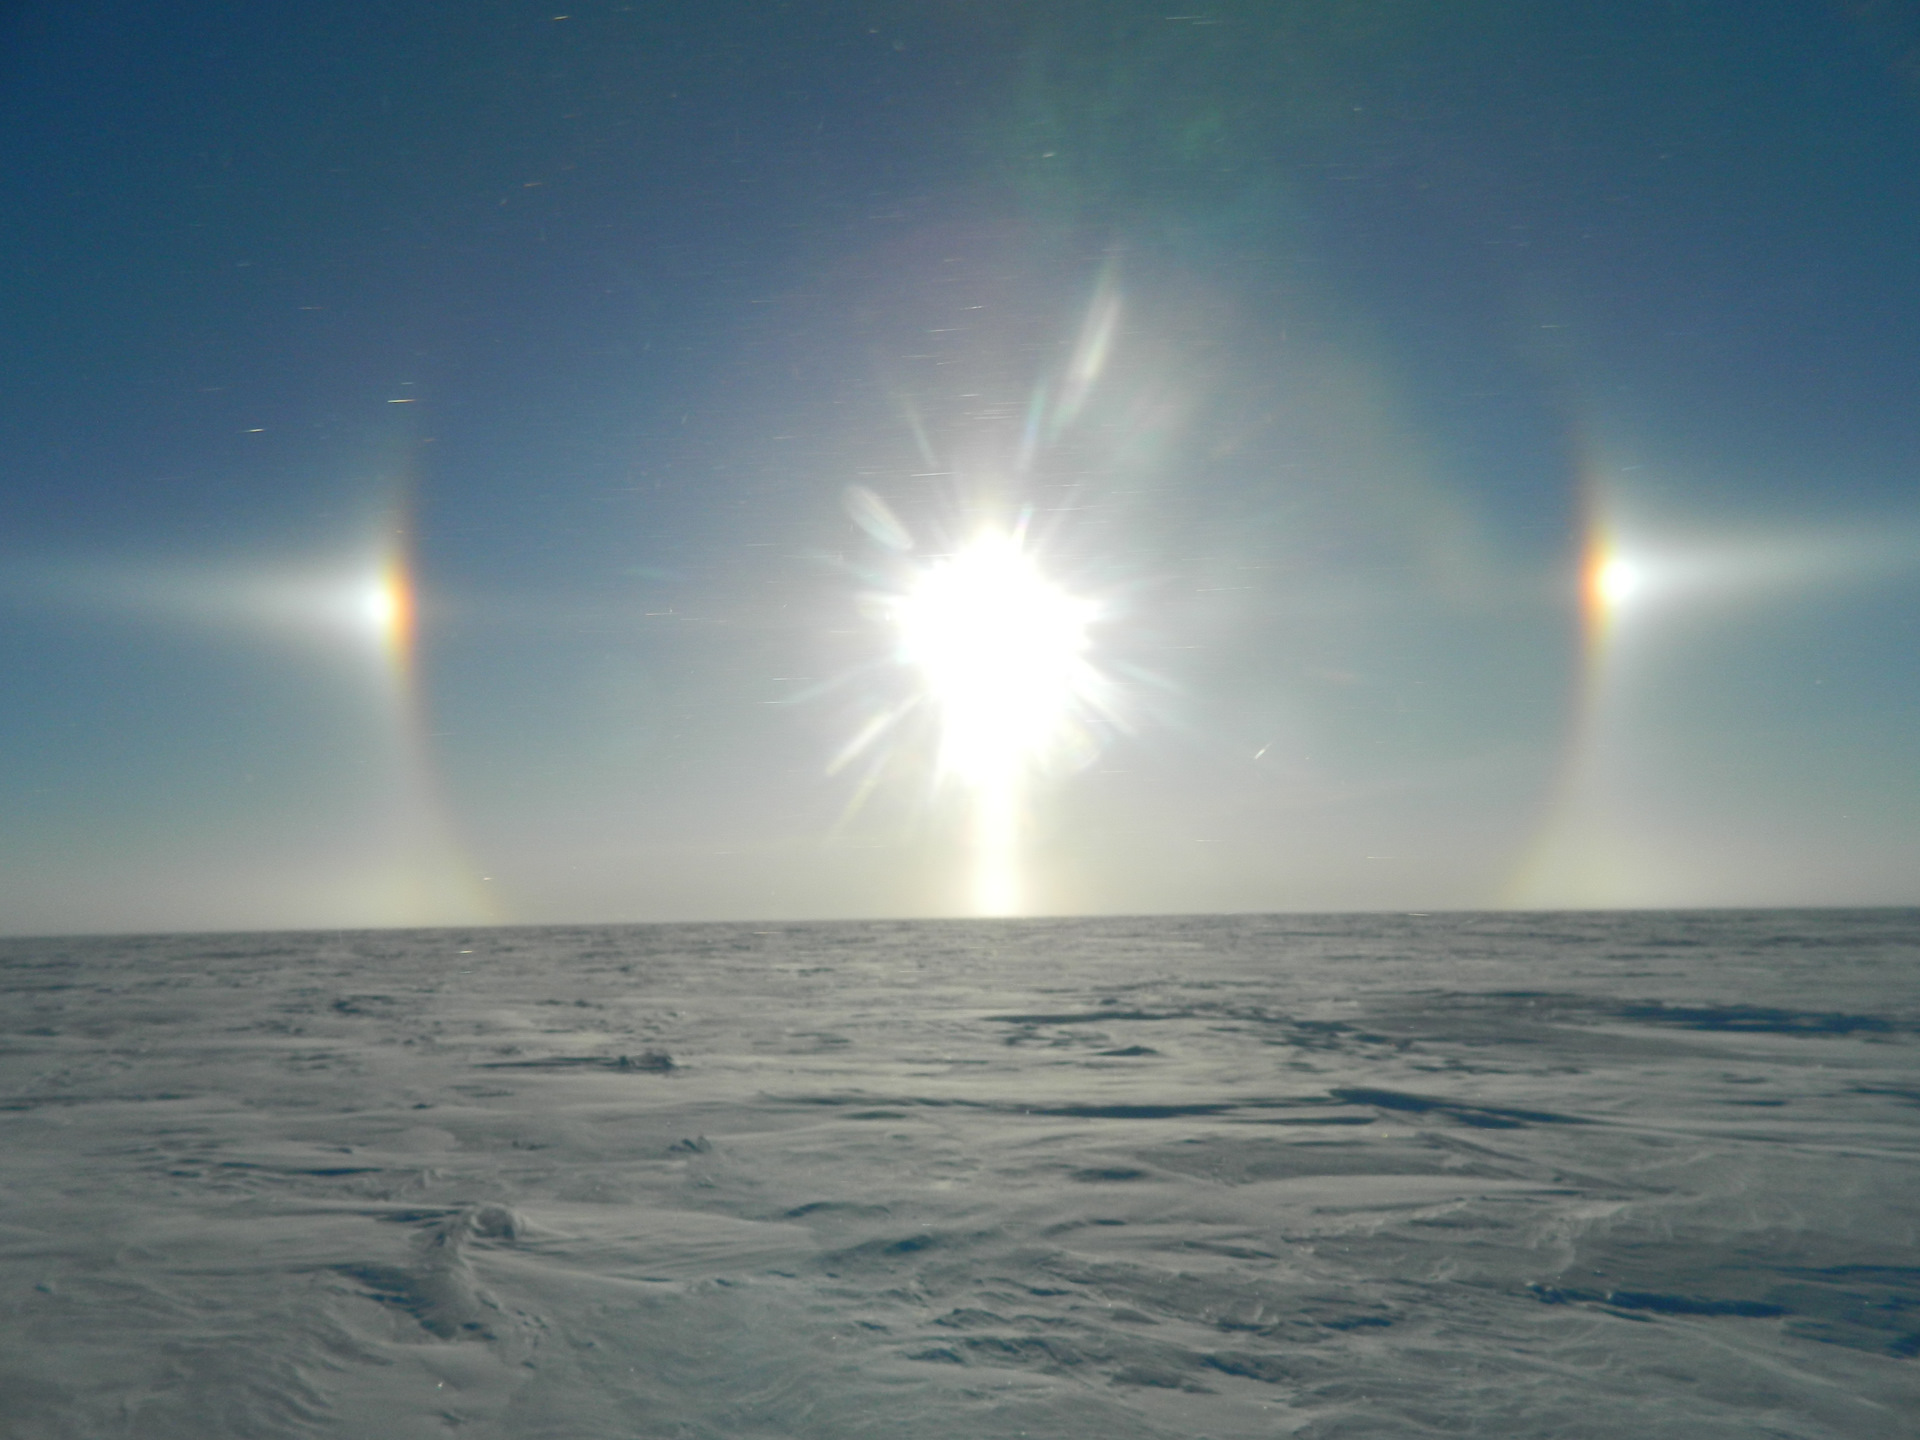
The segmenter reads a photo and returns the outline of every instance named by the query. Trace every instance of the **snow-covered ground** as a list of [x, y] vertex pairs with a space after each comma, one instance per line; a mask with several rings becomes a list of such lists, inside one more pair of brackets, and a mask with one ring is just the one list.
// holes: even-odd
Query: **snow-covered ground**
[[1916, 1436], [1920, 1421], [1920, 913], [1374, 916], [655, 927], [0, 941], [0, 1436], [14, 1437], [893, 1437], [1616, 1436]]

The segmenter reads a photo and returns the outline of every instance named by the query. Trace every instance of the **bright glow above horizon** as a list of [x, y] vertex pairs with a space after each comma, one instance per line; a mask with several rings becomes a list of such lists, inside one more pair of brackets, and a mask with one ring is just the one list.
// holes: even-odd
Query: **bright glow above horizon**
[[414, 620], [413, 588], [404, 552], [396, 548], [388, 556], [376, 574], [369, 579], [362, 601], [364, 619], [382, 653], [395, 672], [404, 677], [411, 660]]
[[391, 634], [398, 619], [401, 606], [393, 585], [387, 577], [382, 577], [371, 584], [363, 600], [365, 617], [369, 625], [378, 635], [385, 637]]
[[973, 908], [984, 914], [1012, 914], [1019, 909], [1019, 844], [1026, 780], [1073, 738], [1076, 711], [1096, 698], [1095, 673], [1086, 658], [1095, 605], [1069, 594], [1042, 576], [1017, 534], [989, 533], [923, 571], [891, 607], [902, 660], [919, 671], [925, 696], [937, 709], [940, 728], [939, 773], [967, 786], [973, 808]]
[[893, 609], [903, 658], [918, 669], [942, 719], [941, 770], [975, 787], [997, 784], [1038, 762], [1060, 739], [1083, 686], [1084, 659], [1094, 607], [1047, 582], [1013, 536], [989, 534], [925, 571]]
[[1582, 607], [1591, 642], [1610, 639], [1631, 608], [1637, 608], [1650, 598], [1665, 578], [1658, 563], [1650, 560], [1644, 552], [1629, 552], [1609, 528], [1597, 528], [1590, 537], [1582, 575]]
[[1630, 560], [1619, 556], [1610, 556], [1600, 563], [1593, 578], [1593, 586], [1596, 599], [1607, 608], [1617, 607], [1631, 600], [1644, 587], [1645, 577], [1641, 567]]

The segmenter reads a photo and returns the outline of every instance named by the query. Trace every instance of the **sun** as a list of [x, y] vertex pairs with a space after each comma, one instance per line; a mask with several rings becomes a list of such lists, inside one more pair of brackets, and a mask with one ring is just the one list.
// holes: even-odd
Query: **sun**
[[1081, 713], [1097, 705], [1100, 681], [1088, 658], [1089, 631], [1099, 607], [1047, 580], [1016, 534], [988, 531], [954, 554], [922, 569], [890, 605], [900, 660], [917, 674], [922, 697], [933, 706], [939, 725], [938, 772], [968, 789], [973, 810], [973, 908], [983, 914], [1007, 914], [1019, 910], [1019, 845], [1025, 789], [1031, 776], [1072, 743]]
[[1048, 582], [1012, 536], [988, 534], [924, 571], [893, 608], [902, 659], [916, 669], [941, 718], [940, 771], [974, 786], [991, 784], [1042, 759], [1058, 739], [1080, 693], [1094, 606]]

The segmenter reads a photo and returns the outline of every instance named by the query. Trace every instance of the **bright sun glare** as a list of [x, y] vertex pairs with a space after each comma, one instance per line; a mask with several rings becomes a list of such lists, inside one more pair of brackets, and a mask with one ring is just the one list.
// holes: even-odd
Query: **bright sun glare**
[[1048, 582], [1014, 536], [987, 533], [958, 553], [926, 569], [892, 607], [902, 659], [919, 671], [925, 694], [937, 708], [941, 730], [939, 770], [968, 786], [973, 803], [974, 907], [984, 913], [1008, 913], [1018, 908], [1018, 847], [1024, 780], [1071, 733], [1076, 704], [1086, 698], [1092, 673], [1085, 658], [1094, 606]]
[[1606, 606], [1615, 607], [1627, 602], [1643, 587], [1643, 576], [1639, 567], [1631, 561], [1617, 556], [1606, 558], [1600, 565], [1594, 578], [1594, 589], [1599, 600]]
[[362, 604], [365, 620], [371, 629], [384, 640], [394, 626], [399, 610], [398, 599], [392, 587], [383, 576], [367, 585]]
[[360, 596], [360, 617], [390, 665], [403, 672], [409, 663], [413, 625], [413, 603], [411, 582], [404, 555], [396, 553], [384, 559], [378, 572], [366, 582]]
[[903, 657], [921, 671], [928, 693], [940, 709], [942, 728], [941, 770], [975, 786], [991, 784], [1035, 761], [1056, 741], [1069, 714], [1085, 652], [1092, 607], [1047, 582], [1011, 537], [988, 536], [926, 571], [895, 607]]

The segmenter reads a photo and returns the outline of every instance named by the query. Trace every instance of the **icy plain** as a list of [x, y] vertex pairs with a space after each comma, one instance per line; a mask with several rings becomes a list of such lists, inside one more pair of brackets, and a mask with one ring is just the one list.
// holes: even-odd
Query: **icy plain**
[[939, 1437], [1686, 1437], [1920, 1436], [1920, 912], [1194, 918], [587, 928], [0, 941], [0, 1434], [11, 1440], [258, 1437]]

